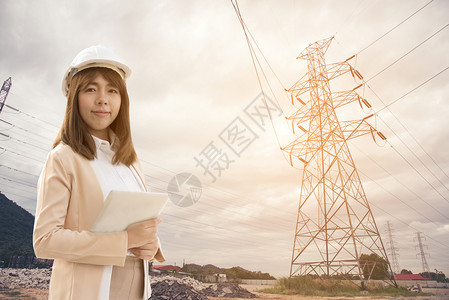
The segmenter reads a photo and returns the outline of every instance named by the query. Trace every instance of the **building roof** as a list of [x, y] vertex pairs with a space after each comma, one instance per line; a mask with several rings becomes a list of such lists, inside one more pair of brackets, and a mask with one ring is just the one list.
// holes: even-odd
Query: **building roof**
[[177, 271], [181, 271], [181, 268], [177, 266], [169, 265], [153, 265], [152, 268], [156, 270], [165, 271], [173, 271], [173, 270]]
[[419, 274], [394, 274], [395, 279], [398, 280], [432, 280], [429, 278], [425, 278], [423, 277]]

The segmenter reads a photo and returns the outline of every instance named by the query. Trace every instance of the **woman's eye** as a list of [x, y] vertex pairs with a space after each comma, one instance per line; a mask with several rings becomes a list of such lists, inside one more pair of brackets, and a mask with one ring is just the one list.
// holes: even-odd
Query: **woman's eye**
[[110, 92], [113, 93], [118, 93], [118, 90], [114, 89], [111, 89]]
[[95, 89], [93, 88], [88, 88], [87, 87], [86, 92], [95, 92]]

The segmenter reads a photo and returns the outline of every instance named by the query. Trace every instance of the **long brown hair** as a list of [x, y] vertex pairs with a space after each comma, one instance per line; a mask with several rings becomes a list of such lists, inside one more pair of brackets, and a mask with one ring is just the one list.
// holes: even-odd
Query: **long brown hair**
[[53, 144], [53, 148], [62, 142], [70, 146], [76, 152], [92, 161], [96, 156], [96, 148], [94, 140], [89, 132], [87, 124], [82, 119], [79, 110], [78, 97], [79, 91], [87, 87], [88, 84], [92, 82], [97, 75], [101, 75], [112, 85], [118, 89], [121, 97], [121, 104], [119, 112], [116, 118], [110, 126], [110, 128], [116, 135], [119, 141], [119, 146], [113, 158], [113, 164], [122, 163], [129, 166], [137, 160], [137, 156], [132, 141], [131, 136], [129, 110], [129, 98], [125, 82], [117, 72], [107, 68], [96, 67], [83, 70], [73, 76], [69, 87], [66, 110], [64, 120], [61, 128]]

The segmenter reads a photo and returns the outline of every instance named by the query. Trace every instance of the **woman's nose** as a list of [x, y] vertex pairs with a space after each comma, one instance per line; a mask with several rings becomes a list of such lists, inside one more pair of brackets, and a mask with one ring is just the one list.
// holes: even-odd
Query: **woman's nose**
[[106, 104], [108, 103], [108, 99], [106, 93], [104, 92], [99, 92], [97, 100], [97, 104]]

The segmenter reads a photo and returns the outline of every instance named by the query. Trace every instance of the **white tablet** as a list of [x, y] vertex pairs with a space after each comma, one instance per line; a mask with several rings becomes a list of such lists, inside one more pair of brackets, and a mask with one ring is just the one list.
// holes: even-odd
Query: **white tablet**
[[98, 215], [91, 229], [92, 232], [114, 232], [126, 230], [129, 225], [146, 220], [158, 217], [162, 211], [168, 199], [168, 195], [165, 193], [133, 192], [112, 190], [108, 195], [99, 214]]

